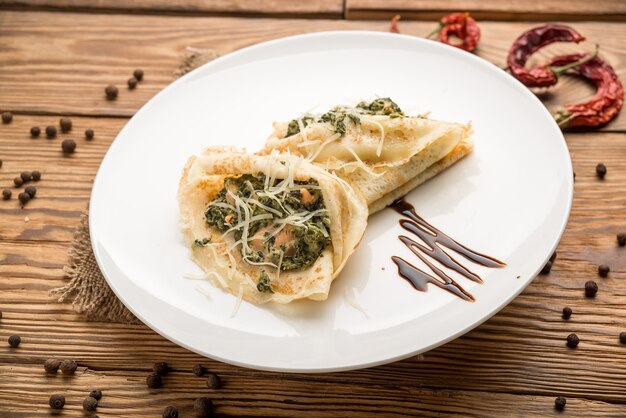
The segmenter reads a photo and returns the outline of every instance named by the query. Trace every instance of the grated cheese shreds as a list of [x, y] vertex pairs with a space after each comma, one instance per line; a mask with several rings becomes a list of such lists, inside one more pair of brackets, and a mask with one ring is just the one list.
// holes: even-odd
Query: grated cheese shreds
[[340, 144], [345, 149], [352, 154], [357, 161], [355, 162], [359, 164], [358, 167], [362, 169], [369, 174], [375, 177], [379, 177], [383, 175], [385, 173], [377, 173], [374, 171], [365, 163], [359, 158], [356, 152], [346, 145]]
[[182, 276], [183, 278], [191, 280], [205, 280], [209, 278], [208, 274], [199, 274], [189, 273], [186, 273], [182, 274]]
[[243, 294], [244, 288], [243, 284], [240, 284], [238, 293], [237, 300], [230, 315], [230, 318], [234, 318], [237, 314], [239, 310], [241, 303], [243, 299]]
[[381, 155], [385, 137], [385, 134], [383, 125], [377, 121], [373, 119], [367, 118], [362, 118], [362, 122], [370, 123], [376, 125], [379, 129], [381, 133], [381, 137], [379, 143], [377, 147], [376, 154], [379, 158]]
[[234, 226], [230, 228], [222, 234], [221, 238], [224, 238], [226, 235], [234, 230], [244, 227], [249, 227], [249, 224], [256, 221], [268, 219], [273, 219], [273, 216], [270, 214], [262, 214], [253, 216], [248, 220], [246, 220], [239, 222]]
[[193, 288], [197, 291], [203, 295], [208, 299], [210, 300], [211, 299], [211, 295], [208, 289], [204, 288], [198, 284]]
[[330, 143], [341, 137], [341, 134], [337, 133], [335, 133], [326, 139], [317, 149], [311, 156], [307, 157], [308, 162], [309, 161], [315, 161], [315, 160], [324, 147]]
[[277, 215], [278, 216], [282, 216], [281, 212], [263, 204], [259, 201], [255, 199], [251, 198], [247, 199], [247, 203], [250, 203], [255, 205], [267, 211]]

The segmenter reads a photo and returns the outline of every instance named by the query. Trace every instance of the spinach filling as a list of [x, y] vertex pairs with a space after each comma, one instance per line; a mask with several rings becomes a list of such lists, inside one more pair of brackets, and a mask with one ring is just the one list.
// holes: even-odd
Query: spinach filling
[[[284, 180], [274, 180], [272, 184], [266, 185], [266, 176], [262, 172], [255, 175], [248, 174], [226, 178], [222, 190], [209, 204], [205, 212], [205, 219], [207, 224], [221, 231], [232, 233], [236, 241], [241, 241], [241, 253], [244, 260], [251, 264], [265, 263], [278, 267], [283, 271], [306, 268], [316, 261], [331, 240], [329, 234], [330, 220], [318, 182], [314, 178], [307, 181], [295, 181], [288, 187], [284, 184]], [[264, 282], [263, 286], [258, 285], [264, 289], [270, 284]]]
[[342, 135], [346, 133], [346, 125], [347, 119], [357, 126], [360, 124], [360, 115], [383, 115], [392, 118], [405, 117], [404, 112], [394, 101], [389, 98], [380, 98], [370, 102], [362, 101], [355, 106], [357, 107], [337, 106], [320, 116], [316, 117], [310, 115], [306, 115], [299, 119], [294, 119], [289, 122], [287, 131], [284, 138], [297, 134], [301, 131], [299, 120], [304, 128], [313, 123], [329, 123], [333, 128], [334, 132]]

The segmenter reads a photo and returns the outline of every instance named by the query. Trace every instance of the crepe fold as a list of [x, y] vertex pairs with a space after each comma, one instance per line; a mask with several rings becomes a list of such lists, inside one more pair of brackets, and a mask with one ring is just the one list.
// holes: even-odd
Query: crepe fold
[[416, 117], [401, 117], [393, 118], [381, 115], [360, 115], [360, 124], [349, 124], [342, 135], [335, 133], [329, 124], [313, 123], [296, 134], [286, 137], [288, 123], [275, 123], [272, 135], [268, 138], [262, 154], [274, 152], [288, 153], [302, 157], [346, 180], [362, 193], [368, 205], [370, 214], [379, 211], [420, 184], [431, 178], [470, 153], [473, 147], [469, 139], [471, 126]]
[[[253, 155], [228, 147], [207, 148], [201, 155], [191, 157], [186, 164], [179, 185], [178, 199], [185, 238], [191, 248], [193, 260], [204, 270], [207, 276], [216, 286], [221, 287], [233, 294], [253, 303], [264, 303], [268, 302], [287, 303], [299, 299], [326, 300], [330, 286], [360, 242], [366, 226], [368, 212], [364, 197], [344, 181], [319, 167], [297, 156], [272, 154], [264, 155]], [[224, 187], [224, 179], [248, 174], [255, 175], [259, 173], [277, 181], [309, 181], [313, 178], [319, 186], [330, 221], [329, 234], [330, 242], [315, 261], [306, 268], [282, 271], [274, 266], [251, 264], [243, 258], [240, 248], [232, 234], [224, 233], [206, 222], [205, 215], [208, 206]], [[271, 281], [272, 292], [260, 292], [257, 286], [261, 271], [265, 271]], [[204, 245], [193, 245], [203, 239]]]

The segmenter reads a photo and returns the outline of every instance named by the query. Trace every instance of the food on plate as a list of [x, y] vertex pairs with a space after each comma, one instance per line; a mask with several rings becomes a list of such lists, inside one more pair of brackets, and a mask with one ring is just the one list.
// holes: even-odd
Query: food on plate
[[471, 152], [472, 146], [469, 140], [472, 126], [455, 123], [431, 120], [423, 116], [407, 116], [391, 98], [379, 98], [369, 102], [363, 101], [354, 106], [336, 106], [324, 114], [306, 114], [289, 122], [278, 122], [274, 124], [274, 130], [261, 154], [269, 154], [276, 151], [302, 157], [349, 182], [364, 195], [370, 214], [379, 211], [420, 184], [442, 171]]
[[332, 280], [337, 276], [360, 241], [366, 227], [367, 207], [364, 198], [345, 181], [298, 156], [274, 153], [263, 155], [252, 155], [227, 147], [212, 147], [188, 160], [180, 180], [178, 197], [184, 233], [191, 250], [193, 260], [199, 265], [214, 284], [245, 300], [255, 303], [288, 303], [297, 299], [326, 300]]

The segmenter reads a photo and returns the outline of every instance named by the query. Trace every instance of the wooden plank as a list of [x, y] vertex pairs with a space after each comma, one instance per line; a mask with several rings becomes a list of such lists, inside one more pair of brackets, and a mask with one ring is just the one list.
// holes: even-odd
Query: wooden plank
[[[222, 54], [263, 41], [294, 34], [330, 30], [350, 30], [361, 29], [388, 31], [387, 21], [371, 22], [312, 20], [209, 18], [202, 17], [191, 19], [176, 17], [123, 15], [112, 18], [86, 14], [30, 13], [3, 11], [0, 15], [0, 36], [3, 40], [0, 57], [0, 109], [23, 113], [41, 113], [130, 116], [153, 95], [172, 81], [174, 71], [186, 46], [212, 47]], [[593, 43], [600, 43], [602, 55], [615, 66], [622, 79], [626, 79], [626, 53], [622, 46], [626, 39], [623, 23], [580, 22], [575, 25], [590, 41], [580, 45], [552, 45], [532, 61], [543, 60], [550, 54], [593, 49]], [[483, 22], [483, 38], [478, 50], [479, 55], [499, 65], [504, 65], [506, 52], [515, 38], [533, 24]], [[567, 78], [543, 97], [552, 110], [559, 103], [575, 102], [591, 94], [592, 89], [579, 79]], [[433, 29], [433, 22], [400, 22], [401, 32], [422, 37]], [[137, 66], [145, 70], [145, 79], [135, 91], [125, 89], [126, 80]], [[120, 95], [117, 101], [106, 101], [103, 88], [110, 83], [120, 86]], [[605, 130], [626, 130], [626, 113], [622, 112]]]
[[[502, 417], [502, 411], [515, 411], [515, 416], [554, 416], [554, 397], [547, 397], [466, 391], [433, 390], [408, 386], [379, 386], [380, 379], [363, 384], [319, 381], [314, 374], [302, 380], [277, 379], [269, 373], [255, 376], [235, 372], [222, 374], [224, 386], [221, 390], [211, 390], [206, 388], [204, 379], [195, 376], [188, 370], [174, 372], [165, 377], [163, 388], [149, 391], [144, 384], [147, 370], [122, 372], [98, 371], [81, 367], [74, 377], [46, 376], [40, 367], [32, 365], [1, 365], [0, 371], [3, 376], [12, 376], [14, 381], [0, 380], [0, 411], [9, 412], [8, 417], [27, 417], [49, 416], [48, 398], [52, 393], [62, 394], [67, 400], [62, 416], [83, 416], [82, 401], [92, 388], [101, 388], [103, 395], [96, 412], [99, 416], [133, 417], [149, 415], [158, 417], [166, 406], [175, 405], [182, 416], [194, 416], [192, 406], [195, 398], [207, 396], [212, 399], [218, 416], [245, 416], [270, 417], [309, 416], [336, 418], [349, 416], [370, 417], [404, 417], [408, 416], [435, 417], [460, 414], [466, 417]], [[617, 416], [624, 413], [624, 406], [578, 398], [568, 398], [566, 408], [567, 416]]]
[[452, 2], [445, 2], [434, 0], [346, 0], [346, 17], [350, 19], [388, 19], [397, 14], [401, 14], [403, 19], [437, 19], [446, 14], [469, 11], [474, 16], [479, 19], [504, 20], [613, 20], [626, 21], [626, 2], [619, 0], [608, 0], [593, 2], [585, 0], [552, 0], [544, 2], [539, 2], [531, 0], [510, 0], [505, 2], [496, 0], [459, 0]]
[[287, 16], [310, 17], [341, 17], [343, 13], [343, 0], [317, 0], [304, 2], [287, 0], [266, 0], [262, 1], [252, 0], [190, 0], [180, 1], [156, 0], [135, 0], [131, 2], [120, 0], [100, 0], [96, 2], [88, 0], [4, 0], [0, 7], [4, 8], [34, 10], [47, 10], [67, 12], [84, 11], [102, 13], [124, 13], [173, 14], [204, 15]]

